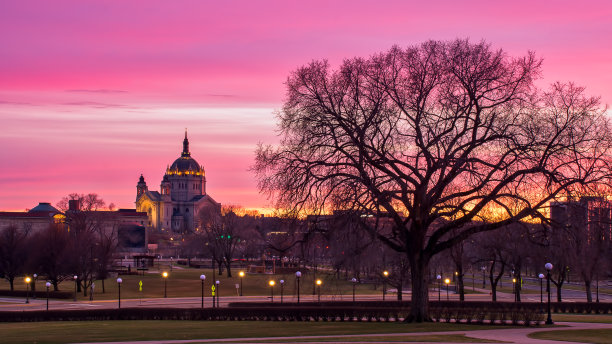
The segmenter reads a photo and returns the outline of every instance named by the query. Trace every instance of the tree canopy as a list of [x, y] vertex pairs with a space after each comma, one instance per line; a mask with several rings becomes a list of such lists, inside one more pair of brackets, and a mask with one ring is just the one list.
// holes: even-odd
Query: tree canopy
[[390, 247], [407, 255], [411, 265], [413, 320], [427, 320], [428, 264], [432, 256], [479, 232], [495, 229], [528, 218], [544, 218], [543, 210], [549, 203], [575, 187], [608, 182], [610, 175], [610, 125], [598, 98], [586, 96], [583, 88], [570, 83], [553, 83], [549, 89], [541, 89], [534, 84], [541, 74], [541, 62], [532, 51], [515, 58], [485, 42], [475, 43], [460, 39], [452, 41], [431, 41], [405, 48], [396, 47], [368, 58], [348, 58], [334, 71], [327, 61], [314, 61], [293, 71], [288, 78], [286, 101], [278, 116], [281, 141], [278, 146], [259, 145], [254, 168], [259, 180], [259, 187], [283, 207], [310, 212], [323, 212], [335, 209], [352, 210], [378, 218], [384, 215], [392, 224], [392, 230], [378, 231], [375, 225], [364, 225]]

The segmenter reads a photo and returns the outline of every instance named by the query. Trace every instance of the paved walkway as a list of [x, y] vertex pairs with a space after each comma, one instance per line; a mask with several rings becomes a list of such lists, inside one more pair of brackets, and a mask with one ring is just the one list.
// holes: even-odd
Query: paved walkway
[[[319, 343], [330, 343], [329, 341], [319, 342], [313, 341], [313, 339], [338, 338], [359, 338], [384, 336], [391, 337], [403, 337], [437, 335], [465, 335], [469, 337], [483, 339], [502, 341], [509, 343], [540, 344], [566, 344], [575, 342], [565, 342], [533, 339], [528, 337], [530, 333], [555, 330], [555, 331], [589, 329], [612, 329], [612, 324], [594, 323], [582, 323], [556, 322], [556, 325], [567, 326], [552, 328], [542, 327], [498, 329], [466, 331], [424, 332], [400, 333], [378, 334], [348, 335], [330, 335], [308, 336], [282, 337], [238, 338], [210, 339], [176, 340], [144, 341], [118, 342], [112, 342], [94, 343], [97, 344], [171, 344], [194, 343], [239, 343], [243, 344], [253, 342], [261, 343], [267, 341], [280, 342], [284, 340], [291, 341], [291, 343], [304, 343], [312, 344]], [[365, 343], [371, 344], [376, 343], [387, 343], [389, 342], [357, 341], [343, 342], [340, 340], [333, 343], [344, 343], [348, 344]], [[413, 344], [418, 343], [427, 344], [431, 344], [432, 342], [399, 342], [394, 341], [393, 343], [408, 343]], [[300, 339], [306, 340], [303, 342], [299, 342]], [[83, 344], [94, 344], [92, 343], [80, 343]]]

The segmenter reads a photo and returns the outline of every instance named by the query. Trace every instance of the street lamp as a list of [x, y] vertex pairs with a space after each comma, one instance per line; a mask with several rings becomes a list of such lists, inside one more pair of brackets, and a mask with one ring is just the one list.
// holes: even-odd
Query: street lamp
[[205, 307], [204, 306], [204, 282], [206, 278], [206, 277], [203, 273], [201, 276], [200, 274], [201, 286], [201, 308]]
[[219, 291], [220, 281], [218, 280], [215, 281], [216, 289], [216, 298], [217, 308], [221, 307], [219, 305], [220, 289]]
[[243, 296], [243, 278], [245, 274], [244, 271], [240, 271], [239, 273], [240, 281], [240, 296]]
[[269, 283], [271, 294], [271, 301], [273, 304], [273, 299], [274, 295], [273, 290], [274, 290], [273, 288], [275, 284], [275, 281], [271, 280], [270, 279]]
[[514, 301], [517, 302], [517, 298], [516, 285], [516, 278], [512, 278], [513, 287]]
[[35, 272], [33, 275], [34, 280], [32, 284], [31, 285], [31, 289], [33, 293], [33, 298], [36, 299], [36, 284], [38, 275]]
[[384, 271], [383, 272], [383, 301], [385, 300], [386, 290], [386, 284], [387, 278], [389, 274], [390, 273], [386, 270]]
[[122, 278], [117, 278], [118, 290], [118, 307], [120, 310], [121, 306], [121, 290]]
[[352, 291], [353, 303], [355, 303], [355, 288], [357, 280], [357, 279], [353, 277], [351, 280], [352, 284]]
[[447, 298], [447, 302], [449, 299], [449, 289], [450, 279], [448, 278], [447, 277], [444, 281], [444, 283], [446, 284]]
[[442, 276], [438, 274], [436, 277], [436, 278], [438, 281], [438, 300], [440, 303], [441, 299], [441, 295], [440, 297], [441, 289], [441, 282]]
[[27, 295], [25, 304], [29, 304], [29, 287], [31, 280], [30, 276], [25, 278], [26, 288], [26, 295]]
[[281, 295], [280, 293], [281, 297], [281, 305], [283, 302], [283, 294], [284, 282], [285, 282], [282, 278], [280, 281]]
[[296, 278], [297, 288], [297, 302], [299, 305], [300, 299], [300, 282], [301, 272], [299, 271], [298, 270], [295, 274]]
[[548, 303], [547, 310], [548, 314], [546, 322], [547, 325], [552, 325], [553, 323], [551, 315], [551, 295], [550, 284], [551, 276], [550, 271], [552, 270], [553, 266], [550, 262], [545, 264], [545, 268], [547, 271], [547, 285], [548, 299]]
[[538, 277], [540, 280], [540, 302], [542, 305], [543, 301], [543, 279], [545, 276], [544, 274], [540, 273], [538, 276]]
[[162, 274], [162, 276], [164, 280], [164, 298], [167, 298], [167, 282], [168, 272], [164, 271]]
[[48, 312], [49, 308], [49, 289], [51, 285], [51, 283], [50, 282], [46, 282], [45, 286], [46, 286], [47, 297], [46, 304], [46, 309]]
[[73, 277], [75, 283], [74, 300], [76, 303], [77, 299], [77, 281], [78, 277], [79, 276], [75, 275]]
[[321, 294], [321, 286], [322, 282], [319, 278], [318, 280], [317, 278], [316, 283], [318, 291], [318, 302], [320, 302]]

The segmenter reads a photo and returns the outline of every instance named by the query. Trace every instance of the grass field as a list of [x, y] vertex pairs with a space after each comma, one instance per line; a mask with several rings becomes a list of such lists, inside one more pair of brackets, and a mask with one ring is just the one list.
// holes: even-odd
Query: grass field
[[545, 340], [568, 341], [575, 342], [605, 344], [612, 344], [612, 329], [590, 329], [588, 330], [574, 330], [552, 331], [548, 331], [533, 333], [528, 336], [531, 338]]
[[[211, 284], [215, 279], [220, 281], [220, 296], [234, 296], [239, 295], [235, 285], [240, 284], [239, 269], [233, 270], [233, 278], [228, 278], [225, 273], [221, 277], [216, 273], [213, 281], [213, 274], [211, 269], [175, 268], [171, 271], [162, 267], [162, 270], [170, 273], [166, 281], [168, 297], [195, 297], [201, 295], [201, 286], [200, 275], [205, 273], [205, 296], [211, 296]], [[142, 275], [121, 275], [123, 282], [121, 288], [122, 298], [151, 298], [164, 297], [164, 281], [160, 271], [152, 270]], [[270, 295], [270, 289], [268, 282], [273, 279], [276, 283], [274, 293], [280, 296], [280, 279], [284, 280], [284, 295], [295, 295], [295, 277], [291, 274], [284, 275], [280, 274], [246, 274], [243, 280], [243, 295]], [[334, 278], [329, 274], [318, 273], [315, 277], [323, 282], [321, 292], [326, 295], [343, 295], [348, 296], [352, 294], [352, 285], [350, 281]], [[102, 293], [102, 281], [95, 281], [94, 300], [117, 299], [117, 284], [114, 278], [104, 281], [105, 293]], [[313, 274], [303, 274], [300, 283], [302, 295], [312, 294], [313, 286]], [[378, 294], [383, 293], [380, 285], [376, 289], [374, 284], [356, 284], [356, 294]], [[60, 291], [74, 292], [74, 282], [65, 280], [59, 287]], [[35, 286], [39, 297], [44, 297], [45, 281], [40, 279]], [[15, 281], [15, 290], [25, 290], [25, 284], [21, 278]], [[4, 279], [0, 283], [0, 289], [9, 289], [8, 283]], [[89, 296], [85, 297], [82, 292], [77, 295], [78, 300], [88, 300]], [[139, 284], [142, 280], [142, 292], [139, 291]]]
[[27, 323], [0, 323], [0, 332], [4, 343], [53, 343], [143, 340], [198, 339], [231, 338], [249, 338], [294, 336], [368, 334], [376, 334], [440, 331], [464, 331], [497, 328], [492, 326], [430, 323], [413, 324], [393, 323], [361, 323], [285, 322], [281, 323], [275, 322], [189, 321], [84, 321], [80, 322], [49, 322]]

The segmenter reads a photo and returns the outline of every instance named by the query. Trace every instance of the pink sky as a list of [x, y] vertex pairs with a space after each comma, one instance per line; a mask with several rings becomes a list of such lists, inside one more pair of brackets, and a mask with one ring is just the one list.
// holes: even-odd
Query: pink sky
[[571, 80], [586, 87], [589, 94], [601, 96], [604, 103], [612, 103], [612, 3], [608, 1], [448, 1], [158, 1], [33, 1], [8, 0], [0, 2], [0, 159], [0, 210], [21, 210], [45, 201], [55, 204], [64, 194], [95, 192], [120, 207], [134, 207], [136, 179], [143, 173], [151, 190], [157, 190], [166, 166], [180, 155], [184, 127], [189, 128], [192, 156], [207, 169], [207, 190], [217, 201], [253, 208], [267, 207], [270, 202], [258, 194], [254, 177], [249, 170], [257, 142], [275, 143], [275, 111], [282, 106], [285, 79], [291, 70], [314, 59], [328, 58], [335, 67], [346, 57], [365, 56], [388, 49], [392, 44], [411, 45], [430, 39], [470, 38], [475, 41], [483, 39], [516, 55], [533, 49], [544, 61], [544, 82]]

